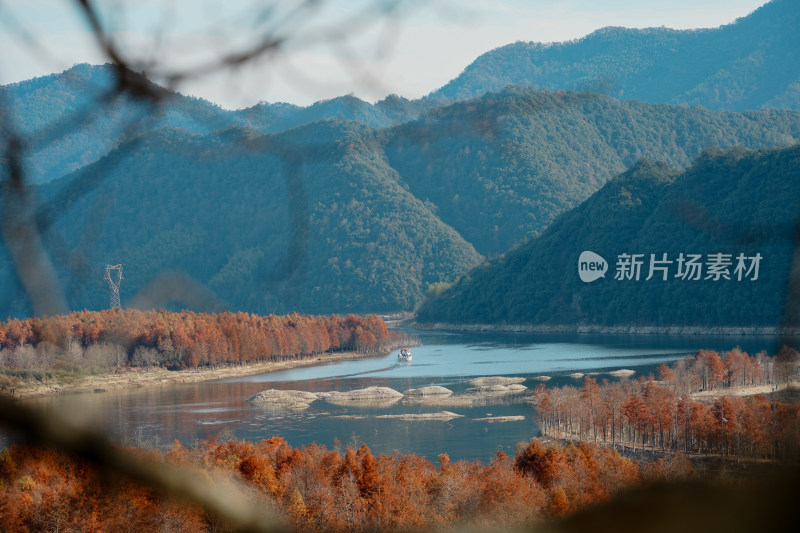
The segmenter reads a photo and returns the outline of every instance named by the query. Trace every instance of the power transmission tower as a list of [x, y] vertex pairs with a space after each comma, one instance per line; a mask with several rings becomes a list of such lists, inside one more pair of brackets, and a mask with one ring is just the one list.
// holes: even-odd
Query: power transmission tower
[[119, 291], [120, 285], [123, 278], [122, 271], [122, 264], [117, 265], [106, 265], [105, 274], [104, 279], [108, 281], [111, 290], [110, 299], [110, 308], [113, 309], [120, 308], [121, 306]]

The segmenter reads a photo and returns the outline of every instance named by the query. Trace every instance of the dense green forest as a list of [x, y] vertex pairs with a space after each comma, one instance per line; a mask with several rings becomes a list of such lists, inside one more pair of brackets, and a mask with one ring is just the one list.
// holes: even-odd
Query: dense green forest
[[609, 179], [644, 157], [680, 168], [685, 167], [707, 146], [760, 148], [793, 144], [800, 136], [800, 113], [793, 111], [723, 112], [619, 100], [587, 93], [537, 91], [529, 88], [508, 88], [500, 92], [433, 111], [421, 119], [384, 131], [386, 158], [415, 196], [434, 205], [438, 216], [453, 227], [483, 255], [495, 255], [504, 252], [523, 239], [545, 229], [558, 214], [580, 203]]
[[[740, 149], [706, 151], [682, 174], [664, 164], [643, 161], [610, 182], [583, 204], [560, 217], [539, 237], [474, 270], [436, 298], [426, 301], [419, 313], [419, 320], [458, 323], [520, 323], [568, 325], [717, 326], [798, 326], [800, 317], [784, 313], [795, 231], [799, 213], [796, 199], [800, 196], [800, 145], [789, 148], [752, 152]], [[598, 254], [608, 262], [606, 276], [585, 284], [579, 277], [579, 255], [587, 250]], [[626, 268], [626, 276], [619, 279], [619, 263], [632, 264], [622, 254], [642, 254], [639, 280]], [[695, 273], [688, 268], [689, 254], [697, 254], [701, 270]], [[717, 276], [709, 264], [727, 264]], [[751, 259], [761, 254], [757, 277]], [[743, 254], [745, 270], [737, 271], [739, 254]], [[715, 253], [728, 255], [717, 262]]]
[[[46, 234], [48, 247], [55, 252], [70, 308], [106, 308], [109, 290], [102, 278], [103, 267], [110, 262], [125, 266], [121, 294], [124, 305], [165, 305], [169, 302], [136, 301], [133, 297], [151, 283], [172, 284], [176, 271], [187, 286], [199, 286], [208, 310], [229, 309], [274, 312], [304, 309], [308, 312], [407, 309], [413, 307], [430, 283], [462, 274], [481, 259], [474, 249], [396, 182], [393, 171], [380, 158], [369, 129], [352, 122], [323, 122], [271, 137], [240, 128], [207, 138], [172, 129], [162, 129], [126, 146], [76, 174], [42, 188], [41, 201], [54, 216]], [[26, 303], [21, 293], [6, 289], [0, 296], [3, 311], [24, 309]], [[3, 261], [3, 286], [13, 287], [16, 281], [8, 261]], [[185, 294], [166, 299], [192, 306]]]
[[606, 27], [575, 41], [549, 44], [518, 42], [487, 52], [466, 68], [462, 74], [440, 89], [431, 94], [431, 98], [457, 100], [479, 96], [509, 85], [522, 85], [553, 90], [563, 89], [594, 92], [624, 99], [634, 99], [655, 103], [701, 105], [710, 109], [740, 110], [766, 108], [799, 108], [800, 104], [800, 35], [796, 29], [800, 24], [800, 4], [795, 0], [773, 0], [745, 17], [717, 29], [675, 30], [663, 28], [634, 29]]
[[[800, 136], [800, 111], [721, 112], [629, 102], [583, 93], [555, 93], [517, 88], [440, 109], [408, 124], [377, 130], [353, 121], [326, 120], [270, 135], [240, 125], [207, 135], [166, 127], [133, 139], [97, 162], [38, 188], [40, 223], [70, 309], [106, 307], [108, 289], [102, 278], [104, 265], [123, 263], [126, 272], [121, 294], [127, 305], [167, 305], [169, 299], [198, 310], [234, 309], [255, 312], [380, 312], [414, 308], [432, 283], [453, 281], [481, 261], [481, 255], [494, 256], [542, 230], [558, 215], [589, 196], [611, 177], [644, 156], [682, 168], [707, 145], [759, 147], [793, 144]], [[167, 284], [163, 275], [176, 272], [199, 290], [203, 306], [176, 296], [153, 301], [132, 300], [143, 288]], [[27, 316], [30, 310], [9, 262], [2, 261], [0, 307], [6, 315]]]

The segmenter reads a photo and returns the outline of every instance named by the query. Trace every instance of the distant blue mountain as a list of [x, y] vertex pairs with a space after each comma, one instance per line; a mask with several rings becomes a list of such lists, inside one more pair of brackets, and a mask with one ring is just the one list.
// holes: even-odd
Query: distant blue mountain
[[25, 169], [30, 180], [37, 183], [50, 181], [95, 161], [130, 138], [168, 125], [202, 135], [238, 124], [266, 133], [275, 133], [326, 119], [353, 120], [378, 129], [412, 121], [443, 105], [497, 91], [512, 84], [550, 90], [573, 90], [647, 102], [696, 105], [718, 110], [800, 109], [800, 18], [800, 2], [793, 0], [774, 0], [749, 15], [721, 28], [683, 31], [660, 28], [643, 29], [604, 28], [576, 41], [555, 44], [515, 43], [483, 54], [453, 81], [422, 99], [412, 101], [393, 95], [373, 105], [350, 95], [339, 97], [302, 107], [284, 103], [261, 103], [243, 110], [229, 111], [202, 99], [171, 93], [153, 83], [152, 87], [165, 95], [156, 113], [127, 95], [109, 99], [117, 82], [112, 66], [79, 64], [59, 74], [54, 74], [0, 87], [0, 112], [12, 118], [12, 124], [27, 138]]
[[551, 90], [572, 90], [594, 92], [622, 99], [636, 99], [644, 102], [697, 105], [720, 110], [749, 110], [765, 108], [798, 109], [800, 104], [800, 4], [797, 0], [773, 0], [747, 16], [717, 29], [677, 30], [662, 28], [634, 29], [606, 27], [576, 41], [548, 44], [519, 42], [498, 48], [480, 56], [456, 78], [430, 95], [436, 99], [461, 100], [481, 95], [509, 85], [522, 85]]
[[352, 96], [345, 96], [318, 102], [306, 108], [285, 103], [261, 104], [231, 112], [203, 99], [169, 92], [153, 83], [152, 88], [164, 96], [157, 110], [124, 94], [112, 96], [117, 82], [115, 72], [110, 65], [79, 64], [63, 72], [0, 87], [0, 112], [7, 113], [14, 126], [26, 139], [26, 169], [29, 179], [36, 183], [46, 182], [69, 173], [97, 160], [114, 148], [135, 136], [163, 127], [180, 128], [192, 133], [206, 134], [236, 125], [246, 126], [265, 133], [275, 133], [326, 119], [352, 120], [377, 128], [394, 125], [417, 117], [434, 104], [431, 100], [412, 101], [393, 95], [373, 105]]

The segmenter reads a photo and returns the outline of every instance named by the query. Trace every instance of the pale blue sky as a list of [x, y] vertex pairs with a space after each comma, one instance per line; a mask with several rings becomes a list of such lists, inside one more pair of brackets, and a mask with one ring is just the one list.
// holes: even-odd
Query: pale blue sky
[[[118, 0], [95, 0], [102, 10], [104, 23], [137, 64], [156, 65], [156, 71], [205, 64], [223, 51], [235, 51], [252, 44], [267, 29], [287, 39], [280, 52], [237, 70], [194, 78], [177, 87], [181, 92], [206, 98], [228, 108], [244, 107], [260, 101], [284, 101], [301, 104], [350, 93], [372, 102], [392, 93], [415, 99], [447, 83], [483, 52], [516, 41], [553, 42], [579, 38], [603, 26], [692, 28], [717, 27], [747, 15], [766, 0], [403, 0], [387, 15], [381, 8], [399, 3], [393, 0], [337, 0], [301, 2], [280, 2], [280, 8], [269, 2], [237, 0], [141, 0], [134, 2]], [[104, 62], [73, 2], [46, 0], [0, 1], [0, 83], [8, 83], [63, 70], [79, 62]], [[33, 37], [38, 46], [31, 46], [25, 36]]]

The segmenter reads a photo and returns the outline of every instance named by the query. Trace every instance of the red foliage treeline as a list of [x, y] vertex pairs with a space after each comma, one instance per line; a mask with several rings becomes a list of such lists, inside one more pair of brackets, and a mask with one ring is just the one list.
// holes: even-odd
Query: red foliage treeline
[[[186, 449], [176, 442], [163, 458], [155, 451], [130, 451], [188, 468], [197, 467], [211, 474], [240, 477], [248, 481], [258, 505], [272, 505], [296, 530], [349, 531], [440, 528], [459, 523], [482, 526], [523, 524], [572, 513], [590, 504], [605, 501], [621, 490], [639, 484], [642, 480], [671, 479], [690, 475], [691, 468], [682, 456], [641, 466], [611, 450], [586, 444], [545, 446], [536, 441], [520, 446], [516, 459], [499, 452], [489, 465], [466, 461], [450, 462], [446, 454], [439, 457], [440, 467], [417, 455], [373, 455], [366, 445], [339, 453], [314, 444], [294, 449], [277, 436], [260, 442], [202, 442], [197, 449]], [[198, 509], [185, 506], [132, 482], [117, 482], [111, 491], [85, 462], [54, 451], [16, 445], [0, 453], [0, 530], [109, 531], [216, 531], [225, 530]]]
[[[752, 357], [738, 349], [721, 354], [704, 350], [675, 363], [671, 367], [663, 363], [658, 367], [659, 382], [652, 378], [598, 384], [596, 380], [587, 376], [581, 389], [570, 386], [547, 388], [541, 385], [534, 391], [533, 400], [538, 410], [538, 423], [543, 434], [555, 437], [628, 445], [635, 451], [636, 447], [691, 452], [713, 452], [725, 455], [760, 457], [772, 459], [794, 457], [798, 452], [800, 405], [767, 400], [764, 395], [745, 398], [725, 396], [725, 391], [742, 386], [772, 384], [779, 381], [796, 379], [798, 353], [785, 347], [776, 359], [761, 354]], [[690, 393], [704, 390], [718, 391], [709, 404], [693, 399]]]
[[[261, 360], [275, 360], [316, 355], [330, 351], [378, 352], [401, 342], [400, 333], [388, 330], [383, 320], [376, 315], [314, 316], [301, 314], [260, 316], [242, 312], [211, 314], [182, 311], [178, 313], [161, 310], [113, 310], [76, 312], [66, 315], [21, 320], [9, 319], [0, 324], [0, 349], [13, 350], [26, 347], [42, 347], [50, 352], [67, 351], [104, 344], [121, 347], [125, 353], [117, 365], [146, 366], [157, 364], [178, 368], [187, 368], [224, 363], [243, 363]], [[32, 358], [23, 355], [3, 358], [19, 365]]]

